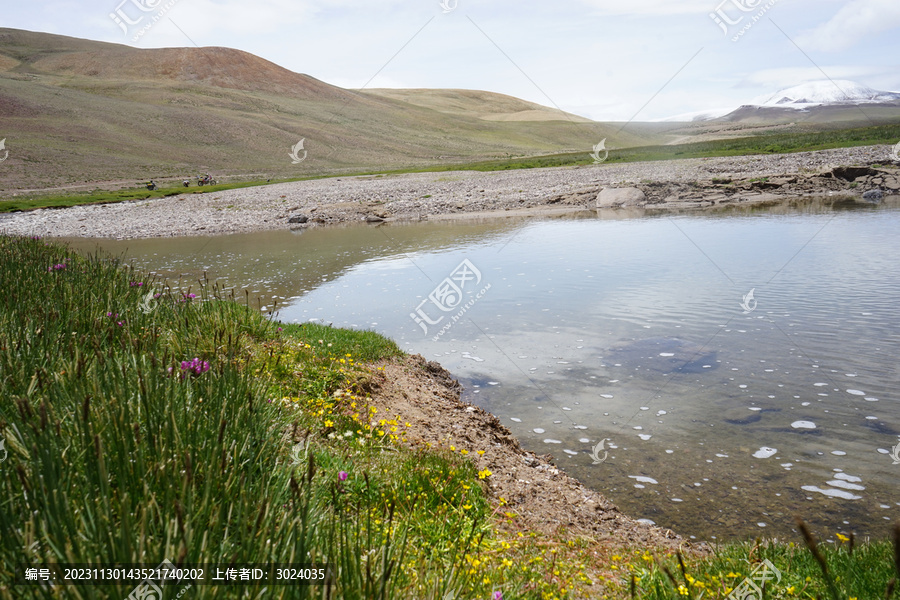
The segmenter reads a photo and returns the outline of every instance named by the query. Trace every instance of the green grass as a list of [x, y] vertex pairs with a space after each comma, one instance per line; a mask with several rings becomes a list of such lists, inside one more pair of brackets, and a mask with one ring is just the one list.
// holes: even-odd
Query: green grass
[[[763, 154], [778, 154], [881, 144], [896, 144], [900, 137], [900, 123], [859, 128], [806, 132], [768, 134], [724, 140], [718, 140], [672, 145], [644, 146], [611, 150], [603, 165], [622, 163], [671, 160], [676, 159], [736, 156]], [[582, 152], [504, 160], [486, 161], [435, 168], [414, 169], [409, 172], [455, 170], [469, 170], [488, 171], [566, 166], [580, 166], [593, 164], [593, 160], [586, 151]]]
[[[673, 145], [644, 146], [612, 150], [603, 165], [636, 162], [672, 160], [677, 159], [789, 153], [880, 144], [895, 144], [900, 138], [900, 123], [861, 128], [837, 129], [812, 132], [765, 134], [740, 138]], [[502, 159], [391, 170], [380, 173], [372, 172], [334, 174], [300, 178], [280, 179], [273, 182], [260, 180], [223, 183], [212, 186], [185, 188], [181, 186], [161, 188], [152, 192], [142, 188], [112, 191], [96, 190], [86, 193], [26, 196], [0, 200], [0, 213], [32, 210], [40, 208], [62, 208], [86, 204], [108, 203], [164, 197], [185, 193], [207, 193], [277, 183], [359, 175], [371, 175], [472, 170], [477, 171], [494, 171], [569, 166], [581, 166], [594, 164], [587, 150], [582, 152]]]
[[[628, 550], [562, 531], [550, 537], [524, 528], [517, 512], [487, 494], [488, 471], [479, 472], [459, 448], [409, 445], [403, 415], [380, 414], [370, 398], [383, 374], [377, 362], [402, 355], [396, 344], [374, 333], [343, 330], [317, 324], [283, 325], [241, 303], [218, 285], [199, 280], [194, 294], [146, 277], [113, 259], [78, 256], [64, 247], [38, 239], [0, 238], [0, 433], [8, 453], [0, 463], [0, 599], [76, 598], [85, 599], [126, 598], [135, 585], [45, 587], [13, 584], [13, 564], [140, 562], [154, 566], [166, 559], [178, 564], [305, 563], [329, 564], [332, 576], [329, 586], [271, 586], [267, 588], [175, 585], [167, 598], [182, 590], [185, 598], [487, 599], [500, 590], [504, 599], [631, 597], [648, 598], [723, 598], [765, 557], [784, 574], [767, 598], [882, 598], [900, 566], [900, 540], [892, 553], [890, 542], [817, 547], [822, 561], [803, 548], [775, 542], [725, 544], [708, 557], [686, 557], [683, 570], [676, 557], [645, 548]], [[182, 364], [197, 359], [200, 369]]]
[[756, 574], [755, 583], [761, 587], [760, 570], [763, 561], [769, 561], [775, 568], [765, 586], [765, 598], [826, 598], [832, 600], [885, 600], [893, 596], [900, 565], [900, 549], [896, 536], [900, 530], [895, 530], [895, 545], [885, 540], [858, 545], [845, 537], [836, 545], [782, 543], [758, 540], [751, 542], [727, 544], [716, 548], [710, 557], [700, 560], [692, 560], [674, 555], [660, 558], [641, 552], [616, 557], [622, 575], [610, 586], [609, 597], [634, 597], [650, 600], [673, 599], [725, 598], [747, 578]]

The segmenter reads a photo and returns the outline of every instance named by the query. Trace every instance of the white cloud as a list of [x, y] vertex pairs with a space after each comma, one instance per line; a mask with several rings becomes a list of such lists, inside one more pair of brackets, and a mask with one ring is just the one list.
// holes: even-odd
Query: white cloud
[[823, 65], [822, 69], [813, 66], [784, 68], [762, 69], [746, 75], [736, 87], [768, 90], [772, 92], [806, 82], [828, 79], [837, 80], [850, 80], [868, 85], [871, 78], [885, 76], [885, 69], [880, 67], [856, 65]]
[[657, 17], [678, 14], [705, 14], [713, 11], [720, 0], [643, 0], [639, 1], [607, 0], [578, 0], [582, 3], [593, 8], [595, 14], [625, 16], [636, 16]]
[[883, 31], [900, 26], [900, 2], [896, 0], [852, 0], [841, 8], [830, 20], [814, 29], [805, 32], [796, 39], [799, 46], [805, 50], [826, 51], [836, 52], [846, 50], [863, 41]]

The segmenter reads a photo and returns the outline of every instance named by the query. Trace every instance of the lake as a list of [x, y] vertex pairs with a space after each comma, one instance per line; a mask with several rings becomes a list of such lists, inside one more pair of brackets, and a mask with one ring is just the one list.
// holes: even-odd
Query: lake
[[[886, 538], [889, 524], [900, 517], [900, 465], [890, 455], [900, 453], [900, 311], [900, 206], [895, 202], [877, 206], [845, 205], [837, 209], [819, 204], [717, 213], [588, 213], [552, 218], [512, 218], [372, 225], [208, 237], [101, 242], [100, 247], [187, 287], [206, 271], [210, 279], [249, 293], [252, 305], [277, 312], [282, 321], [311, 321], [375, 330], [396, 340], [404, 350], [440, 362], [465, 385], [464, 399], [492, 411], [531, 451], [552, 455], [558, 466], [609, 497], [626, 513], [692, 537], [717, 540], [791, 535], [794, 514], [803, 516], [829, 540], [839, 531]], [[96, 249], [97, 241], [69, 240], [77, 249]]]

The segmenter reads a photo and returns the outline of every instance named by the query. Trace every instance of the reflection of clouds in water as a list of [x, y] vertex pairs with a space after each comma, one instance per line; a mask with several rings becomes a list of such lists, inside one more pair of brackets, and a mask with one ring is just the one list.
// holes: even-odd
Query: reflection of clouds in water
[[[147, 249], [146, 263], [185, 273], [207, 268], [234, 284], [292, 300], [280, 318], [304, 322], [314, 318], [337, 325], [373, 328], [397, 340], [403, 348], [440, 362], [467, 385], [466, 398], [492, 410], [531, 451], [552, 452], [562, 467], [609, 494], [627, 512], [648, 511], [662, 525], [722, 535], [722, 523], [737, 535], [768, 519], [747, 517], [762, 510], [794, 512], [790, 491], [807, 486], [862, 496], [846, 518], [856, 521], [877, 497], [896, 505], [896, 491], [874, 455], [888, 461], [900, 424], [900, 407], [894, 395], [900, 381], [894, 360], [900, 349], [900, 323], [893, 310], [900, 300], [898, 256], [900, 212], [881, 209], [863, 212], [748, 217], [674, 216], [630, 221], [558, 220], [496, 224], [452, 224], [309, 230], [302, 236], [272, 234], [203, 241], [202, 255], [185, 241], [128, 242], [130, 254]], [[492, 288], [440, 341], [434, 342], [407, 315], [464, 257], [474, 262]], [[591, 449], [603, 438], [616, 439], [616, 450], [602, 466], [591, 465]], [[860, 484], [834, 475], [832, 468], [844, 468], [867, 480], [863, 491], [830, 483]], [[661, 484], [634, 489], [627, 476], [647, 469]], [[753, 286], [758, 307], [751, 315], [742, 315], [739, 300]], [[762, 448], [778, 448], [773, 461], [752, 456]], [[691, 510], [671, 513], [675, 497]]]

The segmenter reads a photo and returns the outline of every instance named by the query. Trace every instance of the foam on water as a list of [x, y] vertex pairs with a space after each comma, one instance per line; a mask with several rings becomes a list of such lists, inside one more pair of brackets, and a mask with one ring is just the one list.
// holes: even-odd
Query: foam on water
[[658, 481], [652, 478], [644, 476], [628, 476], [628, 477], [636, 480], [636, 481], [641, 483], [658, 484]]
[[838, 498], [849, 500], [857, 500], [863, 497], [856, 495], [844, 490], [828, 488], [823, 489], [816, 486], [801, 486], [802, 490], [810, 492], [817, 492], [829, 497]]
[[826, 484], [835, 487], [844, 489], [851, 490], [861, 491], [867, 489], [863, 486], [851, 483], [841, 480], [836, 479], [827, 481]]
[[761, 447], [760, 449], [753, 453], [753, 457], [758, 458], [768, 458], [772, 456], [777, 453], [777, 449], [768, 447]]
[[792, 423], [791, 427], [795, 429], [815, 429], [816, 427], [815, 422], [799, 420]]

